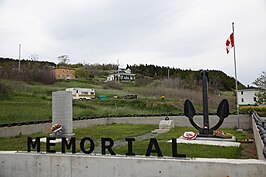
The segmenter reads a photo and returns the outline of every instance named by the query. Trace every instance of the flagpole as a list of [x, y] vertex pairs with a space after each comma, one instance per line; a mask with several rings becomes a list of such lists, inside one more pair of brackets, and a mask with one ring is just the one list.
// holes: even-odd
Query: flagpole
[[232, 22], [232, 26], [234, 45], [233, 49], [234, 51], [234, 62], [235, 78], [235, 83], [236, 95], [237, 111], [237, 124], [238, 122], [237, 128], [240, 129], [240, 124], [239, 115], [239, 111], [238, 96], [238, 87], [237, 72], [236, 56], [235, 47], [236, 49], [235, 41], [234, 26], [234, 22]]

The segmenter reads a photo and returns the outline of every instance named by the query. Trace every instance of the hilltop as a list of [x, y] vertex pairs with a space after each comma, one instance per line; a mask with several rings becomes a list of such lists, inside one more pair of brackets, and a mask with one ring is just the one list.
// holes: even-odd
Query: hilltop
[[[138, 65], [127, 65], [125, 69], [130, 68], [133, 73], [136, 74], [136, 83], [141, 84], [148, 84], [156, 80], [161, 80], [169, 77], [171, 79], [177, 79], [182, 86], [182, 87], [187, 88], [193, 89], [196, 85], [201, 85], [201, 74], [199, 69], [198, 71], [192, 70], [183, 70], [179, 68], [151, 65], [145, 65], [142, 64]], [[28, 82], [34, 81], [38, 81], [43, 82], [42, 79], [37, 79], [32, 72], [37, 73], [42, 71], [46, 71], [49, 75], [49, 69], [53, 68], [57, 66], [55, 63], [46, 61], [28, 60], [24, 59], [20, 61], [21, 72], [19, 77], [17, 73], [18, 65], [18, 59], [0, 58], [0, 78], [5, 78], [13, 80], [22, 80]], [[83, 64], [80, 63], [76, 64], [63, 64], [66, 66], [72, 68], [76, 68], [77, 71], [76, 76], [79, 79], [86, 79], [92, 81], [104, 81], [109, 74], [116, 72], [118, 66], [114, 64]], [[214, 88], [218, 90], [225, 91], [231, 91], [235, 89], [235, 82], [234, 78], [227, 75], [224, 72], [216, 70], [209, 70], [209, 85]], [[245, 87], [242, 83], [238, 82], [239, 88], [243, 88]], [[23, 79], [24, 75], [28, 75], [26, 79], [24, 77]], [[31, 76], [33, 78], [28, 78]]]

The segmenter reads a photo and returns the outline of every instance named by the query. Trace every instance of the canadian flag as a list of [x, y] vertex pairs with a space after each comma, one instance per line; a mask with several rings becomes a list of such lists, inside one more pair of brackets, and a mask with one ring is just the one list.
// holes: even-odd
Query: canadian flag
[[230, 49], [234, 47], [234, 33], [232, 33], [228, 39], [226, 41], [226, 49], [227, 55], [229, 53]]

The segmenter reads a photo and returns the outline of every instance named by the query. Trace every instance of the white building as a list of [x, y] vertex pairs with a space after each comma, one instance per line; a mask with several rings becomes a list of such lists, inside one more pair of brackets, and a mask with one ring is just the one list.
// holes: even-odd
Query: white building
[[253, 87], [250, 88], [238, 90], [237, 94], [238, 104], [238, 105], [242, 106], [240, 105], [255, 105], [256, 103], [257, 98], [256, 94], [260, 92], [259, 91]]
[[123, 69], [119, 68], [117, 72], [118, 73], [112, 74], [108, 76], [106, 81], [113, 81], [117, 80], [122, 81], [135, 81], [135, 78], [136, 74], [132, 74], [130, 69], [129, 68], [127, 69]]

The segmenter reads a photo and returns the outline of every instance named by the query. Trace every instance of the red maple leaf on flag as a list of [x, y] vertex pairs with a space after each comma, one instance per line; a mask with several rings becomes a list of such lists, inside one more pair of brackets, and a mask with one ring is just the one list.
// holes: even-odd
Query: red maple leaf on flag
[[229, 53], [230, 49], [234, 47], [234, 33], [231, 33], [230, 37], [226, 40], [226, 49], [227, 55]]

